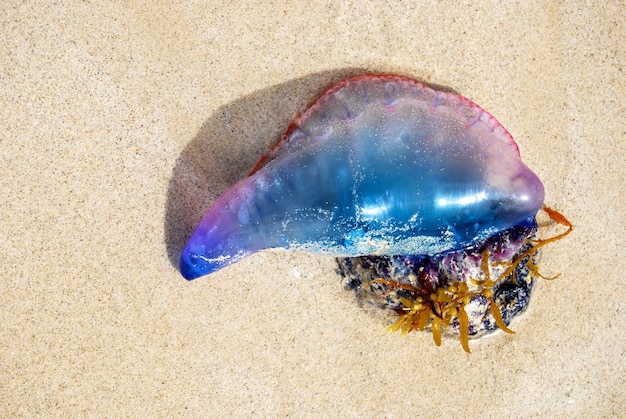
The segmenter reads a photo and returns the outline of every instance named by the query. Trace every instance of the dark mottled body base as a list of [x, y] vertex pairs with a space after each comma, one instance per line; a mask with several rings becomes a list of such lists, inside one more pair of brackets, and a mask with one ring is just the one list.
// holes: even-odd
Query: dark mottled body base
[[[399, 298], [412, 299], [416, 296], [411, 291], [374, 281], [380, 279], [409, 285], [428, 294], [457, 282], [465, 282], [472, 287], [470, 280], [482, 280], [486, 278], [481, 265], [484, 249], [488, 250], [490, 257], [490, 274], [492, 279], [497, 278], [509, 266], [500, 262], [511, 262], [532, 246], [528, 241], [536, 232], [536, 223], [512, 228], [492, 237], [484, 242], [469, 248], [432, 256], [368, 256], [348, 258], [337, 258], [338, 270], [344, 279], [344, 286], [354, 291], [361, 307], [373, 306], [399, 313], [404, 307]], [[501, 312], [504, 323], [508, 326], [512, 319], [525, 310], [529, 302], [534, 280], [525, 258], [516, 267], [513, 273], [499, 280], [492, 288], [494, 299]], [[499, 328], [490, 312], [489, 301], [484, 295], [475, 295], [465, 309], [469, 318], [469, 337], [478, 337]], [[459, 335], [459, 321], [456, 317], [444, 333]], [[536, 253], [532, 259], [538, 258]]]

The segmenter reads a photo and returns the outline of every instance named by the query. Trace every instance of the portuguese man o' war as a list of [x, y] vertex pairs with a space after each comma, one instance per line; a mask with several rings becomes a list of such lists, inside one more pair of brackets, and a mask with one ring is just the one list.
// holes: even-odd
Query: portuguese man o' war
[[545, 191], [538, 177], [522, 163], [514, 139], [486, 111], [454, 94], [438, 92], [406, 79], [383, 77], [363, 77], [346, 81], [323, 96], [296, 121], [279, 145], [271, 151], [262, 167], [227, 191], [213, 204], [190, 239], [181, 259], [181, 271], [188, 280], [211, 273], [262, 249], [287, 248], [328, 253], [337, 256], [352, 256], [394, 254], [434, 254], [464, 247], [518, 224], [531, 221], [542, 205]]
[[[261, 250], [278, 248], [327, 254], [336, 257], [347, 287], [354, 289], [362, 300], [396, 312], [400, 316], [391, 328], [405, 332], [430, 328], [439, 343], [441, 328], [459, 334], [467, 352], [467, 337], [498, 327], [505, 330], [510, 317], [502, 307], [511, 305], [511, 294], [498, 295], [501, 284], [530, 283], [528, 278], [539, 275], [535, 264], [537, 248], [554, 239], [535, 240], [538, 212], [543, 208], [551, 219], [571, 228], [569, 222], [555, 210], [543, 207], [544, 188], [538, 177], [522, 162], [517, 145], [506, 129], [491, 115], [470, 100], [456, 94], [438, 91], [408, 78], [391, 75], [367, 75], [348, 79], [331, 88], [291, 123], [279, 142], [259, 161], [250, 174], [219, 197], [204, 216], [181, 254], [180, 269], [183, 276], [189, 280], [210, 274]], [[466, 313], [471, 304], [475, 313]]]

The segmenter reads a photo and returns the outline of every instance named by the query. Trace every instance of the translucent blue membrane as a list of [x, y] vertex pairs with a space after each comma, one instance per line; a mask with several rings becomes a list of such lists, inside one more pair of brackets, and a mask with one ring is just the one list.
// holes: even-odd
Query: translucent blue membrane
[[493, 117], [468, 100], [453, 94], [437, 92], [407, 79], [365, 77], [349, 81], [324, 96], [298, 120], [286, 139], [271, 154], [265, 166], [224, 193], [207, 212], [182, 253], [180, 267], [184, 278], [191, 279], [211, 273], [257, 251], [273, 248], [294, 249], [345, 257], [369, 255], [430, 255], [467, 247], [508, 228], [531, 221], [541, 207], [544, 195], [543, 185], [535, 174], [522, 163], [515, 142]]

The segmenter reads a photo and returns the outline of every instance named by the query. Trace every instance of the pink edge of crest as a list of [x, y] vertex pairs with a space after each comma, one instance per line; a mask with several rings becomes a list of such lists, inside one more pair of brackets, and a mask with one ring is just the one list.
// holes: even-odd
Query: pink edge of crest
[[257, 172], [261, 168], [269, 161], [273, 159], [272, 154], [277, 149], [284, 143], [295, 128], [300, 125], [300, 121], [307, 118], [312, 111], [322, 106], [321, 103], [329, 96], [334, 94], [346, 85], [366, 79], [378, 79], [392, 81], [399, 81], [417, 85], [424, 89], [455, 98], [466, 105], [471, 108], [476, 108], [487, 116], [490, 121], [503, 129], [504, 133], [515, 147], [519, 156], [520, 154], [519, 147], [511, 134], [492, 114], [471, 100], [464, 96], [455, 93], [436, 90], [423, 83], [411, 78], [403, 76], [390, 74], [374, 74], [370, 75], [361, 75], [348, 78], [340, 82], [335, 84], [328, 89], [318, 98], [314, 101], [297, 117], [289, 124], [286, 130], [269, 150], [263, 154], [248, 174], [250, 176]]

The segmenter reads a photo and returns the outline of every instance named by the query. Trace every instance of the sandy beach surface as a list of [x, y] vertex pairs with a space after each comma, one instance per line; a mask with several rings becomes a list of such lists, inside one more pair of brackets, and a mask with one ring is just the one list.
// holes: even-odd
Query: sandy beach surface
[[[7, 0], [0, 7], [0, 311], [0, 417], [496, 417], [620, 417], [626, 404], [625, 331], [626, 130], [626, 5], [622, 2], [531, 1], [485, 2], [262, 1], [210, 2], [149, 1], [109, 2]], [[541, 261], [545, 274], [562, 273], [556, 281], [538, 281], [529, 310], [513, 322], [514, 335], [499, 333], [471, 343], [472, 354], [466, 354], [456, 340], [448, 339], [436, 348], [429, 333], [388, 334], [385, 320], [365, 312], [342, 287], [333, 258], [286, 251], [262, 251], [212, 275], [188, 283], [177, 270], [177, 260], [188, 236], [210, 204], [249, 170], [298, 113], [329, 86], [351, 75], [392, 72], [453, 89], [490, 111], [517, 139], [523, 159], [545, 183], [547, 204], [565, 214], [576, 227], [569, 237], [545, 249]]]

